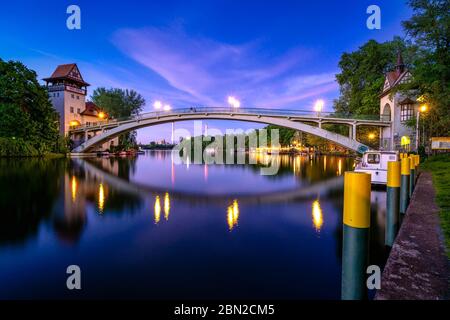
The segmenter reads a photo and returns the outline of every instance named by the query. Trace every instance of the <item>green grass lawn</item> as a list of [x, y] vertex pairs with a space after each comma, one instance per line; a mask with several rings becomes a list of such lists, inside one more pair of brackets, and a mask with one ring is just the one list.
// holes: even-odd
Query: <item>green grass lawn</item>
[[433, 184], [436, 190], [436, 201], [441, 210], [440, 215], [442, 228], [445, 235], [447, 251], [448, 256], [450, 257], [450, 154], [446, 154], [442, 155], [438, 155], [430, 157], [423, 163], [421, 165], [421, 169], [432, 172]]

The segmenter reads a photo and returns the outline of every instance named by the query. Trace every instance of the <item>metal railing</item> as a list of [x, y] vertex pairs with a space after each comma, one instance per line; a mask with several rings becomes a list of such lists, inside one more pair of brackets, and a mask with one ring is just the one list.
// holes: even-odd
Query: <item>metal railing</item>
[[322, 119], [334, 119], [366, 121], [389, 122], [383, 115], [365, 115], [331, 112], [319, 112], [307, 110], [266, 109], [262, 108], [239, 108], [239, 109], [219, 107], [191, 107], [189, 108], [184, 108], [174, 109], [167, 111], [153, 111], [127, 117], [116, 118], [78, 126], [71, 126], [70, 130], [77, 130], [94, 127], [114, 125], [119, 125], [124, 122], [141, 120], [175, 115], [200, 114], [236, 114], [269, 116], [288, 117], [310, 118], [316, 121]]

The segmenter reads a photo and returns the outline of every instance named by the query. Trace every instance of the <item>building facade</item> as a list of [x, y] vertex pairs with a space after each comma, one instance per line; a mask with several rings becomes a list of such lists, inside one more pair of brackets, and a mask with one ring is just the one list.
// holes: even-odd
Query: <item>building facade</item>
[[397, 59], [395, 70], [387, 73], [385, 79], [383, 90], [380, 96], [380, 112], [381, 118], [392, 122], [391, 128], [381, 128], [380, 137], [380, 148], [384, 150], [390, 150], [413, 151], [416, 147], [416, 134], [415, 129], [406, 125], [409, 121], [416, 118], [419, 111], [419, 106], [414, 95], [406, 95], [399, 92], [394, 92], [394, 88], [400, 84], [410, 81], [412, 76], [409, 70], [405, 67], [401, 53], [399, 53]]
[[[90, 84], [85, 82], [76, 64], [72, 63], [58, 66], [50, 77], [43, 79], [46, 83], [50, 99], [54, 107], [59, 114], [59, 118], [60, 134], [67, 136], [71, 127], [94, 124], [103, 121], [107, 118], [107, 114], [98, 106], [91, 102], [86, 102], [87, 88]], [[97, 151], [110, 149], [113, 146], [118, 144], [118, 137], [98, 147]], [[74, 143], [79, 144], [93, 136], [86, 135], [86, 136], [71, 137]]]

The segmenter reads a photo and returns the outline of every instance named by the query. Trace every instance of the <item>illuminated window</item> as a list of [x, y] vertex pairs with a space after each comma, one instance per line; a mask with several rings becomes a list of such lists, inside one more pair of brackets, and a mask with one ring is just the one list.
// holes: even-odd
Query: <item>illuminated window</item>
[[378, 154], [368, 154], [367, 157], [367, 163], [370, 164], [379, 164], [380, 162], [380, 155]]
[[414, 108], [413, 104], [409, 104], [409, 103], [407, 104], [403, 104], [399, 107], [401, 107], [401, 115], [400, 113], [401, 118], [401, 122], [404, 122], [409, 120], [413, 118], [414, 114]]
[[410, 138], [407, 136], [402, 136], [401, 139], [401, 146], [405, 146], [410, 144]]

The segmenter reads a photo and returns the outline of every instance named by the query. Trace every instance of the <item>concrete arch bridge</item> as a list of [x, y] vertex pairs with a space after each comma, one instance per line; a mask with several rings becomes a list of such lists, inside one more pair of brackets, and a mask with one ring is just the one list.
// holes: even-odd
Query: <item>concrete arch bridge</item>
[[[82, 153], [91, 151], [96, 147], [124, 133], [146, 127], [166, 123], [191, 120], [234, 120], [275, 125], [308, 133], [325, 139], [359, 153], [364, 152], [370, 148], [356, 140], [356, 127], [362, 125], [381, 127], [391, 127], [391, 122], [378, 117], [370, 116], [346, 117], [327, 112], [316, 112], [295, 110], [284, 110], [253, 108], [241, 108], [237, 109], [200, 107], [201, 108], [188, 108], [165, 111], [150, 112], [123, 119], [112, 119], [79, 126], [71, 127], [69, 133], [70, 137], [79, 137], [81, 143], [72, 150], [73, 153]], [[345, 136], [331, 132], [321, 127], [324, 123], [337, 124], [343, 124], [349, 126], [349, 135]]]

